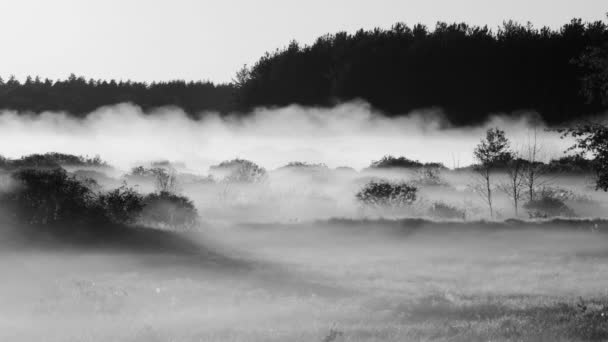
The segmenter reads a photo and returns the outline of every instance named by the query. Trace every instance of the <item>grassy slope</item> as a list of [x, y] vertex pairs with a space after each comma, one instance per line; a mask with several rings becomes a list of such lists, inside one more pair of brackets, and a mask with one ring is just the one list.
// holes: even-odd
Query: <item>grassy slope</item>
[[534, 224], [509, 223], [469, 225], [412, 221], [334, 221], [273, 227], [251, 226], [210, 228], [202, 235], [190, 234], [187, 241], [201, 241], [199, 247], [223, 257], [210, 260], [195, 253], [155, 252], [149, 249], [139, 253], [123, 248], [120, 252], [53, 249], [4, 252], [0, 262], [7, 295], [0, 297], [0, 340], [99, 341], [320, 341], [336, 328], [336, 341], [539, 341], [602, 340], [608, 336], [604, 305], [608, 289], [608, 234], [602, 233], [603, 222], [563, 221]]

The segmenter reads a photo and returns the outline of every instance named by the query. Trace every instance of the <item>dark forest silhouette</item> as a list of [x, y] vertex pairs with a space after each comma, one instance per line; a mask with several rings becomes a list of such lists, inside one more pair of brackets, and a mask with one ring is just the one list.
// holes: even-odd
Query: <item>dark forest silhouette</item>
[[496, 30], [464, 24], [438, 23], [433, 31], [419, 24], [412, 27], [399, 23], [388, 29], [360, 30], [353, 34], [342, 32], [320, 37], [311, 46], [300, 46], [295, 40], [285, 48], [265, 55], [252, 66], [239, 70], [230, 84], [176, 81], [152, 83], [88, 80], [72, 75], [66, 80], [56, 81], [28, 78], [24, 83], [12, 78], [0, 82], [0, 108], [38, 112], [46, 110], [66, 111], [79, 117], [101, 106], [130, 101], [146, 110], [162, 106], [178, 106], [194, 117], [200, 112], [215, 111], [222, 113], [246, 112], [256, 107], [298, 104], [308, 106], [331, 106], [339, 102], [362, 99], [389, 116], [403, 115], [416, 109], [441, 108], [449, 121], [458, 125], [479, 123], [494, 113], [511, 113], [522, 110], [537, 111], [546, 122], [555, 124], [597, 113], [607, 108], [608, 102], [589, 95], [584, 85], [590, 85], [594, 79], [589, 77], [590, 65], [580, 59], [585, 56], [595, 56], [608, 41], [608, 26], [603, 22], [584, 23], [579, 19], [574, 19], [556, 31], [546, 27], [539, 29], [509, 21]]

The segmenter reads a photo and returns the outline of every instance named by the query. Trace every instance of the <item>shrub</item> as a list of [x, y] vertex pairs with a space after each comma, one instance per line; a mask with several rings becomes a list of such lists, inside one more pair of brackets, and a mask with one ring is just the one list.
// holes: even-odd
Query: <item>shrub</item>
[[236, 159], [229, 161], [224, 161], [218, 165], [210, 167], [210, 173], [218, 177], [226, 182], [235, 183], [257, 183], [265, 180], [267, 175], [265, 169], [250, 161], [241, 159]]
[[99, 216], [93, 213], [97, 207], [95, 193], [90, 189], [95, 182], [91, 180], [77, 180], [74, 176], [70, 177], [65, 170], [58, 168], [53, 169], [22, 169], [12, 174], [12, 178], [16, 181], [17, 185], [12, 191], [4, 194], [2, 199], [5, 205], [11, 208], [14, 215], [19, 222], [34, 225], [48, 225], [62, 223], [84, 223], [90, 221], [90, 218]]
[[144, 223], [167, 228], [190, 228], [195, 224], [198, 217], [197, 211], [193, 203], [187, 197], [174, 194], [167, 192], [159, 192], [147, 195], [144, 199], [144, 207], [142, 213], [142, 220]]
[[426, 166], [417, 170], [416, 173], [414, 183], [418, 185], [431, 186], [443, 186], [448, 185], [441, 176], [441, 168], [437, 167], [430, 167]]
[[123, 186], [98, 196], [98, 203], [103, 210], [107, 219], [114, 223], [123, 224], [131, 224], [137, 221], [144, 206], [144, 202], [143, 197], [132, 188], [123, 185]]
[[387, 155], [376, 161], [372, 161], [370, 168], [414, 168], [421, 167], [424, 165], [418, 161], [411, 160], [405, 157], [394, 157], [390, 155]]
[[545, 195], [536, 200], [530, 201], [524, 204], [524, 208], [528, 211], [530, 218], [544, 218], [560, 216], [571, 217], [576, 216], [572, 209], [565, 204], [562, 199]]
[[418, 168], [422, 167], [437, 168], [445, 168], [444, 164], [438, 163], [422, 163], [416, 160], [412, 160], [402, 156], [400, 157], [396, 157], [388, 155], [377, 161], [373, 161], [370, 166], [370, 168]]
[[56, 168], [62, 166], [77, 166], [100, 167], [108, 167], [108, 164], [98, 156], [92, 158], [54, 152], [51, 152], [43, 154], [34, 154], [22, 157], [18, 159], [10, 161], [10, 165], [14, 168]]
[[406, 183], [394, 183], [387, 181], [370, 181], [356, 194], [356, 198], [364, 204], [366, 205], [380, 207], [404, 207], [413, 203], [416, 199], [418, 189], [413, 185]]
[[9, 209], [13, 223], [34, 226], [43, 226], [62, 229], [88, 229], [102, 226], [107, 227], [115, 224], [122, 225], [134, 223], [138, 218], [143, 206], [143, 198], [132, 189], [124, 186], [106, 193], [97, 193], [98, 184], [92, 179], [79, 179], [70, 175], [62, 168], [54, 169], [23, 169], [13, 172], [11, 176], [14, 184], [9, 190], [2, 193], [0, 197], [0, 205], [5, 209]]
[[147, 168], [143, 166], [139, 166], [132, 168], [129, 174], [125, 175], [125, 180], [132, 182], [140, 182], [153, 181], [156, 191], [161, 192], [176, 192], [179, 186], [177, 173], [171, 165], [164, 167], [159, 167]]
[[428, 211], [428, 216], [444, 219], [466, 219], [466, 212], [463, 210], [451, 205], [441, 202], [436, 202], [431, 205]]
[[5, 157], [1, 155], [0, 156], [0, 169], [5, 169], [9, 167], [9, 162], [11, 161]]
[[305, 169], [328, 169], [327, 165], [326, 165], [322, 163], [314, 164], [316, 163], [310, 163], [297, 161], [293, 161], [280, 168], [284, 169], [284, 168]]

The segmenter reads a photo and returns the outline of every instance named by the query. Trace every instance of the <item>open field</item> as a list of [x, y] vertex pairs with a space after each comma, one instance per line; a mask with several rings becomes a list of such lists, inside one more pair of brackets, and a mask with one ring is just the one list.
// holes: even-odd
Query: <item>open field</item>
[[189, 233], [186, 240], [198, 243], [198, 251], [181, 252], [179, 244], [160, 252], [128, 246], [118, 249], [99, 247], [84, 251], [59, 246], [25, 249], [3, 247], [0, 266], [3, 276], [0, 300], [0, 341], [478, 341], [549, 341], [606, 340], [608, 336], [608, 235], [604, 221], [550, 222], [523, 227], [522, 223], [493, 224], [481, 223], [434, 223], [412, 221], [337, 221], [290, 225], [251, 225], [206, 227], [201, 233]]

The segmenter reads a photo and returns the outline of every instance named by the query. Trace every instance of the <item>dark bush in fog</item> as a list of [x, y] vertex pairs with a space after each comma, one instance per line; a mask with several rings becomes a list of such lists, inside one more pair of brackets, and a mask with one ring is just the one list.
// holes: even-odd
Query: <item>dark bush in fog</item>
[[198, 218], [197, 211], [192, 201], [186, 197], [168, 192], [159, 192], [147, 195], [144, 199], [144, 206], [141, 217], [143, 223], [155, 226], [159, 226], [165, 228], [175, 228], [182, 229], [192, 227], [196, 222]]
[[22, 224], [63, 230], [70, 229], [87, 230], [136, 223], [143, 207], [143, 198], [131, 188], [124, 186], [108, 192], [98, 192], [99, 187], [93, 179], [81, 179], [69, 174], [62, 168], [44, 169], [38, 169], [21, 169], [10, 174], [14, 184], [8, 191], [1, 194], [0, 199], [0, 204], [10, 215], [4, 218], [18, 225]]
[[524, 204], [524, 208], [528, 211], [530, 218], [538, 218], [561, 217], [574, 217], [575, 215], [574, 211], [566, 205], [562, 199], [554, 197], [548, 195], [544, 195], [535, 200], [531, 201]]
[[365, 205], [379, 207], [390, 207], [395, 208], [408, 206], [413, 203], [416, 199], [418, 189], [413, 185], [406, 183], [395, 183], [387, 181], [370, 181], [356, 194], [356, 198]]
[[9, 159], [1, 155], [0, 156], [0, 169], [6, 169], [9, 165]]
[[210, 173], [214, 176], [226, 182], [235, 183], [257, 183], [265, 180], [267, 176], [266, 170], [251, 161], [237, 158], [229, 161], [224, 161], [217, 165], [210, 167]]
[[570, 156], [565, 156], [558, 159], [554, 159], [544, 166], [543, 171], [547, 173], [590, 173], [594, 171], [594, 166], [592, 160], [587, 159], [580, 155], [572, 155]]
[[441, 172], [442, 168], [434, 166], [426, 166], [417, 170], [415, 174], [415, 178], [413, 182], [414, 184], [422, 186], [447, 186], [448, 184], [441, 176]]
[[428, 215], [435, 218], [446, 219], [462, 219], [462, 220], [466, 219], [466, 213], [465, 211], [454, 206], [443, 202], [434, 202], [431, 206], [428, 211]]
[[121, 224], [131, 224], [137, 221], [144, 206], [144, 200], [142, 196], [133, 189], [123, 185], [123, 186], [108, 192], [99, 195], [97, 200], [99, 205], [102, 207], [105, 215], [111, 222]]
[[65, 223], [76, 224], [81, 224], [89, 222], [93, 219], [99, 217], [99, 209], [95, 193], [90, 189], [94, 182], [90, 180], [86, 181], [78, 180], [72, 176], [68, 176], [67, 172], [59, 167], [54, 169], [22, 169], [12, 174], [12, 178], [17, 182], [16, 186], [11, 192], [3, 194], [2, 201], [3, 206], [10, 208], [15, 219], [21, 223], [36, 225], [48, 225]]
[[54, 152], [51, 152], [43, 154], [31, 154], [14, 160], [10, 160], [8, 164], [12, 168], [53, 168], [69, 166], [90, 167], [109, 167], [107, 163], [98, 156], [92, 158]]
[[422, 163], [416, 160], [412, 160], [402, 156], [400, 157], [396, 157], [389, 155], [387, 155], [376, 161], [371, 161], [370, 168], [374, 169], [397, 168], [419, 168], [424, 167], [445, 169], [444, 165], [440, 163]]

